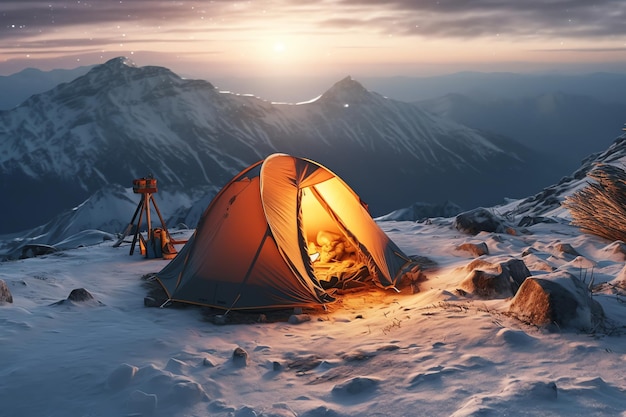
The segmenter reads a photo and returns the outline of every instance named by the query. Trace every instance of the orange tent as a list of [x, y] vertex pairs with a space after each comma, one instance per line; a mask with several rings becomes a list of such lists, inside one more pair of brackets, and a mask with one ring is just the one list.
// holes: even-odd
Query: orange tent
[[404, 274], [417, 266], [388, 237], [373, 220], [358, 196], [338, 176], [316, 162], [283, 154], [274, 154], [239, 173], [217, 194], [203, 214], [194, 234], [180, 252], [156, 277], [171, 300], [226, 309], [251, 309], [318, 305], [333, 301], [332, 287], [344, 285], [350, 280], [371, 281], [384, 288], [394, 288]]

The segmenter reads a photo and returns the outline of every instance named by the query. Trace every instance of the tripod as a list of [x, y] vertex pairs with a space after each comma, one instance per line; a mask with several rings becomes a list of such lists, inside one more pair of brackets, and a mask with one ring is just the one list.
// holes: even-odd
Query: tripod
[[[176, 251], [171, 243], [177, 243], [172, 241], [163, 218], [154, 198], [153, 193], [157, 192], [156, 179], [151, 177], [133, 180], [133, 192], [137, 194], [141, 194], [141, 199], [127, 227], [113, 247], [118, 247], [134, 228], [135, 230], [129, 255], [133, 255], [137, 242], [139, 242], [142, 254], [149, 258], [154, 258], [158, 257], [171, 258], [176, 254]], [[158, 216], [161, 223], [162, 229], [153, 229], [151, 223], [151, 204]], [[141, 228], [144, 212], [147, 228], [147, 236], [145, 239], [141, 233]], [[135, 226], [135, 219], [137, 222]]]

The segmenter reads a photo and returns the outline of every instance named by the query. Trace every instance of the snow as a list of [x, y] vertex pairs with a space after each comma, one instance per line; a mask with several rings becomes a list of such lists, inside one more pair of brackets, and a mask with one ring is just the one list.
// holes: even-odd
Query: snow
[[[564, 416], [626, 416], [626, 327], [626, 296], [608, 291], [623, 274], [625, 259], [614, 243], [583, 234], [564, 222], [533, 225], [525, 233], [464, 235], [452, 227], [452, 219], [437, 218], [427, 222], [380, 222], [381, 227], [407, 254], [429, 257], [438, 267], [425, 270], [426, 279], [419, 282], [419, 293], [372, 290], [347, 294], [325, 311], [304, 311], [311, 319], [258, 322], [259, 314], [249, 313], [246, 323], [213, 324], [202, 308], [148, 308], [142, 303], [151, 286], [142, 278], [163, 268], [168, 260], [147, 260], [137, 254], [129, 257], [129, 243], [113, 249], [111, 240], [40, 257], [0, 263], [0, 276], [13, 294], [13, 303], [0, 304], [0, 400], [3, 415], [12, 416], [357, 416], [482, 416], [491, 415]], [[609, 283], [592, 297], [603, 306], [608, 325], [589, 333], [567, 328], [555, 333], [525, 324], [505, 314], [511, 299], [482, 300], [460, 296], [455, 288], [466, 277], [470, 254], [455, 249], [463, 242], [486, 242], [491, 252], [480, 259], [491, 261], [514, 258], [525, 259], [532, 275], [547, 275], [542, 264], [576, 275], [591, 274], [596, 284]], [[72, 290], [85, 287], [95, 298], [83, 303], [65, 300]], [[557, 243], [571, 244], [581, 256], [564, 259], [553, 250]], [[521, 255], [531, 247], [534, 262]], [[93, 243], [93, 231], [83, 236]]]

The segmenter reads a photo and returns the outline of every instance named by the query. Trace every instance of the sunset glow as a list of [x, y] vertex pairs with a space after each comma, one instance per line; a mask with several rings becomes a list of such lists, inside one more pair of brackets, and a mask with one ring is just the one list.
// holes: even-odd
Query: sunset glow
[[43, 2], [5, 1], [0, 12], [0, 75], [8, 75], [29, 66], [42, 69], [65, 68], [101, 63], [115, 56], [128, 56], [140, 65], [162, 65], [182, 73], [197, 74], [209, 72], [215, 76], [280, 75], [308, 75], [357, 73], [374, 76], [419, 75], [470, 70], [489, 71], [591, 71], [623, 69], [626, 62], [625, 26], [626, 2], [603, 0], [593, 2], [564, 0], [512, 2], [479, 0], [470, 2], [332, 0], [298, 3], [276, 0], [232, 2], [228, 1], [197, 1], [181, 2], [128, 0], [116, 2], [80, 0]]

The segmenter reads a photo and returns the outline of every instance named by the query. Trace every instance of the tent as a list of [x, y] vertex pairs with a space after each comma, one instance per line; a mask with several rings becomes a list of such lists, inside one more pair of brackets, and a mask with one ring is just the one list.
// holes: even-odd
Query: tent
[[170, 300], [234, 310], [322, 305], [334, 301], [333, 292], [338, 287], [370, 281], [383, 288], [394, 288], [404, 274], [416, 271], [417, 265], [399, 249], [377, 225], [356, 193], [331, 171], [316, 162], [283, 154], [273, 154], [236, 175], [214, 198], [202, 215], [194, 233], [175, 258], [155, 276]]

